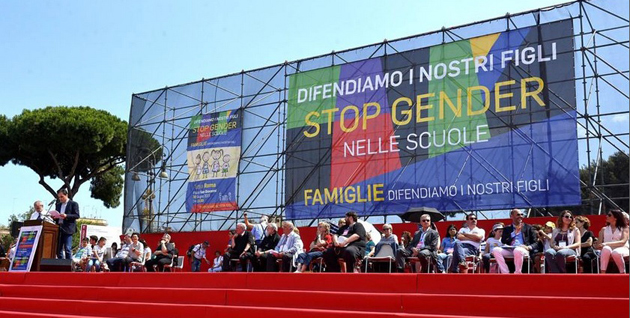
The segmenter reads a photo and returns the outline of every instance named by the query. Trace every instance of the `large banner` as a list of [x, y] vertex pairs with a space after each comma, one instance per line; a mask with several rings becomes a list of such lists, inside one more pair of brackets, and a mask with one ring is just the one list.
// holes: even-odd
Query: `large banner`
[[188, 212], [202, 212], [225, 211], [238, 209], [236, 198], [236, 179], [240, 157], [242, 121], [240, 109], [195, 116], [192, 118], [189, 129], [187, 153], [187, 162], [189, 174], [186, 205]]
[[286, 166], [286, 214], [289, 219], [337, 217], [352, 209], [362, 215], [400, 214], [412, 207], [427, 206], [443, 211], [479, 210], [576, 205], [580, 203], [575, 102], [573, 37], [572, 21], [568, 20], [549, 24], [497, 33], [484, 36], [291, 75], [289, 81]]

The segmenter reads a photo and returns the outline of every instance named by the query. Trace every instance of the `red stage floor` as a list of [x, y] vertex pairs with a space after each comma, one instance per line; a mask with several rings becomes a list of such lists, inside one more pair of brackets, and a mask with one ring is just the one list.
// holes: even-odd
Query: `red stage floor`
[[356, 314], [365, 317], [615, 317], [629, 317], [629, 275], [568, 275], [428, 274], [394, 274], [250, 273], [66, 273], [57, 272], [9, 273], [0, 273], [0, 316], [5, 317], [175, 317], [187, 316], [238, 317], [338, 317]]

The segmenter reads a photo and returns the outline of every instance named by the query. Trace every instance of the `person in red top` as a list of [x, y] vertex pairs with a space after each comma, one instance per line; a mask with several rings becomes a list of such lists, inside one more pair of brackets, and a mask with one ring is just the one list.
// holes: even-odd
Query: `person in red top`
[[310, 245], [310, 249], [308, 253], [302, 253], [297, 256], [296, 264], [298, 264], [297, 269], [294, 273], [300, 273], [305, 271], [312, 260], [319, 257], [322, 257], [324, 251], [328, 248], [332, 246], [333, 238], [330, 232], [330, 224], [323, 222], [318, 223], [317, 235]]

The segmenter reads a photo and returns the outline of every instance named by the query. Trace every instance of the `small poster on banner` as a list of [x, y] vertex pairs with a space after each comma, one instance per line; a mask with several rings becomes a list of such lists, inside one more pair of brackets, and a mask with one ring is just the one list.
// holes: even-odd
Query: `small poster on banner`
[[186, 207], [188, 212], [196, 213], [203, 212], [226, 211], [238, 209], [236, 190], [238, 167], [241, 151], [241, 128], [242, 122], [240, 109], [195, 116], [191, 119], [189, 131], [187, 153], [187, 162], [189, 175], [186, 198]]
[[15, 254], [10, 266], [10, 271], [21, 272], [19, 271], [25, 272], [29, 271], [33, 262], [39, 239], [43, 227], [41, 226], [32, 226], [22, 227], [19, 234]]

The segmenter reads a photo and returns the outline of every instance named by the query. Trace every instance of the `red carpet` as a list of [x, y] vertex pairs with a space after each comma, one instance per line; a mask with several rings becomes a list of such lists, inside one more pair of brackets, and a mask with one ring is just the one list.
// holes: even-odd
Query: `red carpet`
[[183, 317], [189, 316], [236, 317], [338, 317], [356, 314], [362, 317], [595, 317], [629, 317], [629, 275], [575, 275], [419, 274], [355, 274], [231, 273], [72, 273], [34, 272], [30, 273], [0, 273], [0, 316], [5, 317]]

